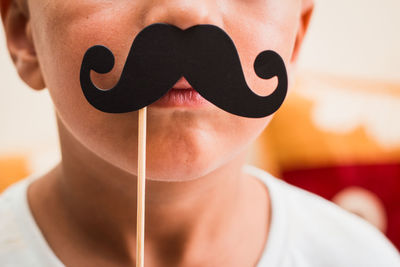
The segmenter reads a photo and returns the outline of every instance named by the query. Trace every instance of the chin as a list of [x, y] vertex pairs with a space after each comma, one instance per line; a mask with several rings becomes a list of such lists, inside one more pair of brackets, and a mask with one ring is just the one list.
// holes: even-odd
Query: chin
[[174, 163], [174, 164], [167, 166], [162, 167], [158, 166], [153, 166], [148, 163], [147, 174], [146, 179], [155, 181], [174, 182], [182, 182], [195, 180], [208, 174], [213, 170], [212, 163], [206, 164], [189, 164], [183, 165], [178, 163]]
[[220, 157], [215, 153], [215, 149], [204, 144], [201, 146], [183, 146], [175, 145], [174, 148], [164, 150], [156, 149], [148, 149], [147, 160], [147, 179], [151, 180], [175, 182], [182, 181], [188, 181], [196, 179], [206, 175], [215, 169], [215, 163], [219, 161]]

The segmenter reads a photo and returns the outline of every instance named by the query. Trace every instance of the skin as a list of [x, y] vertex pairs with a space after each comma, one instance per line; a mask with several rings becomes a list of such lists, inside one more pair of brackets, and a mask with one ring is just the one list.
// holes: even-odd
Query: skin
[[[170, 23], [184, 29], [197, 24], [214, 24], [224, 29], [234, 41], [238, 50], [248, 84], [258, 94], [269, 94], [274, 90], [276, 82], [260, 80], [254, 73], [252, 65], [258, 53], [267, 49], [275, 50], [284, 58], [290, 74], [296, 60], [313, 8], [313, 0], [236, 0], [232, 1], [214, 0], [195, 1], [186, 0], [88, 1], [36, 0], [19, 1], [0, 0], [8, 47], [19, 74], [28, 85], [37, 90], [47, 87], [54, 103], [58, 122], [62, 157], [60, 164], [29, 187], [28, 200], [35, 219], [49, 245], [60, 260], [68, 266], [135, 266], [136, 223], [137, 113], [107, 114], [94, 109], [84, 98], [78, 80], [81, 60], [85, 50], [96, 43], [110, 47], [116, 58], [115, 70], [105, 75], [92, 75], [97, 85], [109, 89], [118, 80], [134, 36], [147, 25], [158, 22]], [[260, 119], [243, 118], [229, 114], [210, 104], [200, 108], [168, 108], [148, 107], [145, 249], [146, 266], [254, 266], [262, 254], [268, 237], [270, 206], [268, 192], [264, 185], [255, 178], [241, 172], [249, 146], [268, 124], [272, 116]]]

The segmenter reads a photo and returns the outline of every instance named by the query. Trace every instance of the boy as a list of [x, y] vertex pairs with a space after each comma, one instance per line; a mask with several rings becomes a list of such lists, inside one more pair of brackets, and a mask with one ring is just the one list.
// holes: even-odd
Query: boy
[[[95, 44], [102, 44], [114, 51], [116, 66], [108, 75], [93, 74], [94, 82], [103, 88], [111, 88], [118, 79], [134, 36], [147, 25], [159, 22], [172, 24], [183, 29], [200, 24], [214, 24], [225, 30], [233, 39], [239, 52], [248, 84], [259, 94], [269, 94], [275, 88], [273, 83], [257, 78], [251, 67], [258, 52], [268, 49], [277, 51], [284, 59], [289, 69], [294, 65], [313, 9], [312, 0], [231, 0], [158, 0], [114, 1], [94, 0], [76, 1], [54, 0], [0, 0], [8, 47], [21, 78], [34, 89], [48, 88], [56, 109], [62, 155], [61, 163], [46, 174], [29, 178], [10, 188], [0, 197], [0, 266], [135, 266], [136, 211], [137, 113], [107, 114], [94, 109], [84, 98], [78, 79], [81, 60], [86, 49]], [[263, 171], [244, 164], [247, 147], [266, 126], [271, 118], [251, 119], [235, 116], [221, 110], [195, 94], [185, 79], [181, 78], [167, 95], [148, 107], [145, 265], [150, 266], [400, 266], [399, 255], [381, 234], [365, 223], [317, 197], [276, 180]]]

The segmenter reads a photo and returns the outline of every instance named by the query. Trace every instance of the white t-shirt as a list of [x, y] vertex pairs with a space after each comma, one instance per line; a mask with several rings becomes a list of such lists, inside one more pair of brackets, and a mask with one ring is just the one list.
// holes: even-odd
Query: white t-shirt
[[[329, 202], [315, 195], [288, 184], [273, 177], [265, 171], [246, 164], [243, 170], [264, 182], [268, 189], [271, 201], [271, 221], [268, 240], [258, 267], [381, 267], [400, 267], [400, 254], [379, 231], [369, 224]], [[26, 194], [28, 185], [36, 178], [32, 176], [10, 187], [0, 197], [0, 267], [60, 267], [64, 266], [52, 251], [35, 222], [28, 205]]]

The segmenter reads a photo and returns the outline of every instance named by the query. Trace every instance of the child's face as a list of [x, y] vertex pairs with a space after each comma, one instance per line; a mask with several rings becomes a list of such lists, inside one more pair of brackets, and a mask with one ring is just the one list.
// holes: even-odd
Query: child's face
[[[105, 45], [113, 51], [116, 60], [115, 69], [109, 74], [103, 75], [93, 74], [94, 81], [99, 87], [110, 88], [117, 82], [130, 47], [136, 34], [149, 24], [160, 22], [168, 23], [184, 28], [199, 24], [214, 24], [225, 30], [234, 41], [239, 53], [248, 84], [258, 94], [269, 94], [275, 89], [276, 81], [266, 81], [257, 77], [253, 69], [253, 64], [256, 57], [262, 50], [274, 50], [283, 56], [289, 71], [300, 23], [302, 0], [296, 0], [117, 0], [113, 1], [105, 0], [28, 0], [32, 35], [44, 82], [49, 89], [61, 122], [82, 145], [110, 163], [131, 173], [136, 174], [137, 148], [137, 112], [121, 114], [107, 114], [94, 109], [83, 96], [79, 81], [79, 73], [83, 55], [89, 47], [98, 44]], [[235, 116], [223, 111], [211, 104], [199, 107], [156, 107], [151, 104], [148, 108], [147, 151], [147, 174], [150, 179], [174, 179], [185, 180], [199, 177], [229, 161], [243, 151], [267, 125], [271, 118], [252, 119]]]

